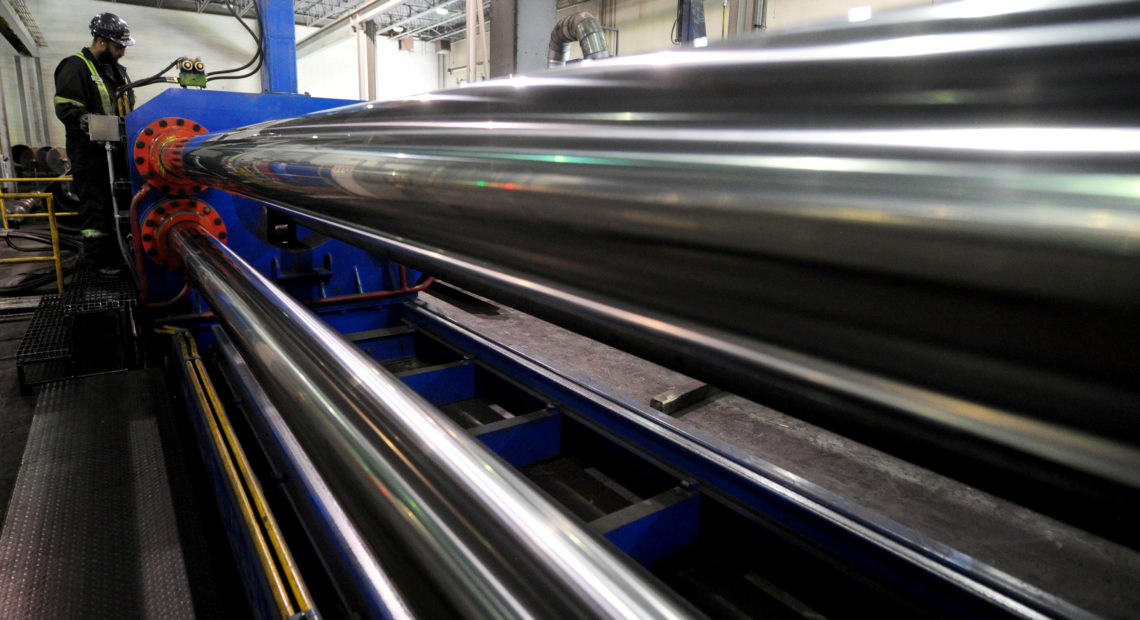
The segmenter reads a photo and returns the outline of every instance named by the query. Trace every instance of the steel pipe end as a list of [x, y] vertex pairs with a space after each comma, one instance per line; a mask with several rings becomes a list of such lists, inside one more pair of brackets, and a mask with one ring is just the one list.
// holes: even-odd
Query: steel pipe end
[[197, 227], [205, 234], [216, 238], [225, 244], [228, 239], [228, 233], [223, 219], [208, 203], [194, 199], [173, 199], [158, 202], [153, 205], [142, 215], [139, 236], [144, 252], [154, 263], [164, 268], [175, 270], [181, 266], [181, 261], [177, 253], [171, 250], [168, 239], [170, 233], [174, 228], [185, 226]]
[[182, 153], [187, 142], [195, 136], [209, 132], [204, 126], [191, 120], [178, 117], [166, 117], [157, 120], [144, 127], [135, 138], [131, 154], [132, 160], [139, 173], [151, 186], [165, 194], [182, 197], [201, 193], [206, 188], [186, 174], [182, 161]]

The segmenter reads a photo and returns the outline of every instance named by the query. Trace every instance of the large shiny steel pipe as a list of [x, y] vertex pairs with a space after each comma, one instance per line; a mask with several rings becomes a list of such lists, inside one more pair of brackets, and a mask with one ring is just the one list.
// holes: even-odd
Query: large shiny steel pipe
[[[638, 566], [597, 539], [538, 492], [515, 471], [292, 298], [280, 291], [217, 240], [188, 223], [169, 232], [169, 244], [182, 260], [189, 280], [211, 305], [232, 340], [361, 535], [374, 551], [397, 547], [402, 556], [437, 585], [436, 590], [459, 614], [470, 617], [554, 618], [585, 617], [685, 617], [697, 613]], [[424, 587], [407, 583], [420, 575], [389, 573], [399, 586]]]
[[[526, 300], [537, 282], [555, 293], [532, 309], [769, 404], [865, 412], [875, 427], [926, 425], [935, 441], [976, 438], [1140, 488], [1140, 246], [1140, 133], [1135, 122], [1140, 103], [1140, 2], [1062, 2], [1046, 0], [1031, 3], [961, 2], [883, 16], [861, 24], [813, 28], [704, 50], [627, 57], [397, 101], [371, 103], [197, 138], [186, 147], [185, 166], [200, 181], [275, 204], [320, 227], [406, 249], [411, 264], [470, 286]], [[559, 294], [583, 301], [573, 314], [553, 300]]]
[[446, 611], [423, 609], [423, 598], [411, 601], [396, 589], [388, 573], [399, 569], [390, 565], [385, 569], [378, 558], [380, 554], [371, 549], [330, 490], [329, 486], [258, 382], [222, 327], [217, 325], [212, 328], [224, 363], [223, 370], [236, 396], [244, 402], [242, 408], [275, 472], [279, 472], [292, 504], [346, 607], [363, 617], [403, 620], [416, 617], [417, 611], [421, 616], [438, 615]]

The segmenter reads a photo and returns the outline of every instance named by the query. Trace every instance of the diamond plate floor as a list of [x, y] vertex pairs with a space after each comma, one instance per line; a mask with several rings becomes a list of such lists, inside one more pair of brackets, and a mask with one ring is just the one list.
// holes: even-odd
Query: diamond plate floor
[[150, 371], [133, 371], [71, 380], [47, 385], [40, 395], [0, 539], [0, 611], [5, 618], [139, 617], [186, 618], [195, 615], [181, 549], [156, 416], [157, 408], [166, 406], [161, 384]]

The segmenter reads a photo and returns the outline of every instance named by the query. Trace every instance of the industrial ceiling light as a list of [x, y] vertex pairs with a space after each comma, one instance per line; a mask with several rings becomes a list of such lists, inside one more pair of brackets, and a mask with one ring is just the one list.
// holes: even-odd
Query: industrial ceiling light
[[450, 12], [449, 11], [446, 7], [440, 6], [435, 9], [436, 13], [440, 15], [446, 15]]
[[872, 15], [872, 7], [868, 6], [858, 6], [848, 10], [848, 18], [851, 23], [869, 20]]
[[397, 34], [401, 33], [405, 31], [405, 28], [402, 26], [396, 26], [392, 28], [389, 30], [393, 33]]

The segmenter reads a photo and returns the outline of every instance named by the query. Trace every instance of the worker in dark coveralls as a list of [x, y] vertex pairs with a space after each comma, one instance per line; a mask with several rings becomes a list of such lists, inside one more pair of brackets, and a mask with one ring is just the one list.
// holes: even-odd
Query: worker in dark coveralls
[[[117, 89], [130, 82], [126, 70], [119, 62], [127, 47], [135, 44], [126, 22], [112, 13], [102, 13], [91, 19], [90, 28], [93, 40], [90, 46], [62, 60], [55, 70], [55, 113], [66, 127], [66, 149], [72, 165], [73, 186], [81, 201], [80, 210], [85, 260], [89, 267], [103, 275], [115, 275], [122, 270], [122, 258], [115, 238], [110, 179], [105, 145], [88, 139], [88, 115], [125, 115], [133, 109], [134, 101], [133, 92], [127, 91], [116, 97]], [[122, 144], [113, 144], [115, 165], [125, 171]]]

